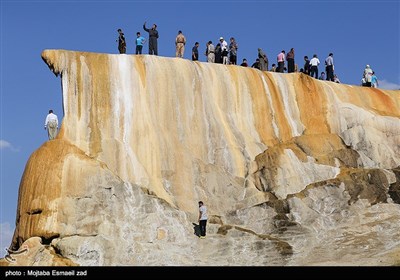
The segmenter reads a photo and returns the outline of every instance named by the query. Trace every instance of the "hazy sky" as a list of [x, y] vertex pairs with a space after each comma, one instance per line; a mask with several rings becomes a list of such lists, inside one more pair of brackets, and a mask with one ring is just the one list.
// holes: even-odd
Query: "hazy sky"
[[[0, 117], [0, 253], [8, 245], [14, 228], [19, 185], [28, 157], [48, 139], [44, 126], [44, 121], [49, 109], [53, 109], [61, 121], [63, 116], [60, 78], [55, 78], [41, 58], [41, 52], [45, 49], [61, 49], [108, 53], [117, 53], [117, 28], [123, 29], [127, 42], [127, 54], [134, 53], [134, 40], [138, 30], [148, 39], [148, 34], [142, 30], [143, 22], [157, 23], [159, 32], [159, 55], [171, 57], [175, 55], [174, 41], [178, 30], [182, 30], [187, 39], [185, 58], [190, 58], [190, 51], [195, 41], [200, 42], [200, 60], [205, 62], [205, 44], [209, 39], [216, 43], [219, 37], [235, 37], [238, 43], [238, 63], [245, 57], [250, 64], [254, 62], [259, 46], [265, 51], [271, 64], [275, 62], [277, 54], [283, 49], [295, 48], [295, 62], [303, 66], [303, 56], [317, 54], [322, 62], [330, 52], [334, 53], [335, 71], [343, 83], [359, 85], [365, 64], [369, 64], [376, 73], [382, 87], [393, 89], [400, 89], [399, 52], [400, 7], [399, 0], [385, 1], [352, 0], [339, 1], [189, 1], [56, 1], [37, 1], [1, 0], [1, 20]], [[148, 43], [144, 47], [144, 54], [148, 53]]]

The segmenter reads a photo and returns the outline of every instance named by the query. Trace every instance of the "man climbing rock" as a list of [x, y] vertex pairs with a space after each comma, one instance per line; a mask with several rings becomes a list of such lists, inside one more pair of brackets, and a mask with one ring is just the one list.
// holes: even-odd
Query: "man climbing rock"
[[144, 30], [149, 33], [149, 54], [154, 55], [158, 55], [158, 50], [157, 41], [159, 37], [158, 32], [156, 29], [157, 27], [156, 23], [155, 25], [154, 23], [151, 29], [146, 28], [146, 22], [144, 22], [143, 27]]
[[56, 136], [58, 128], [58, 117], [53, 112], [53, 110], [49, 110], [49, 114], [47, 115], [44, 126], [45, 131], [47, 128], [49, 140], [53, 140]]

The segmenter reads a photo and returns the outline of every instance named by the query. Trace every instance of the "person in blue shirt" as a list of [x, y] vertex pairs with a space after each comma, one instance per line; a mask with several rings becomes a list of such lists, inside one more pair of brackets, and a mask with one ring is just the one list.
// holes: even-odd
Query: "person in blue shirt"
[[375, 76], [375, 72], [372, 72], [371, 83], [371, 85], [373, 88], [377, 88], [378, 86], [378, 80], [376, 74]]
[[137, 32], [136, 45], [136, 54], [142, 54], [142, 52], [143, 44], [144, 44], [146, 40], [145, 38], [141, 36], [140, 32]]

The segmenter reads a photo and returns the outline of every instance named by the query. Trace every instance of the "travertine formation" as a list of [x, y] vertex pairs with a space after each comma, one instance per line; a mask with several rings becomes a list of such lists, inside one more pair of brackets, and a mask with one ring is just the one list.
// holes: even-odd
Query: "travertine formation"
[[[41, 237], [42, 250], [30, 250], [27, 257], [18, 257], [14, 264], [35, 265], [198, 265], [392, 265], [400, 262], [400, 98], [400, 92], [338, 84], [314, 79], [299, 73], [287, 74], [267, 72], [238, 66], [196, 62], [183, 59], [141, 55], [116, 55], [54, 50], [45, 50], [41, 56], [54, 73], [61, 76], [63, 93], [64, 115], [59, 135], [35, 151], [27, 163], [20, 187], [16, 227], [12, 249], [28, 244], [39, 246], [36, 238]], [[197, 203], [203, 199], [209, 211], [208, 236], [205, 240], [196, 238]]]

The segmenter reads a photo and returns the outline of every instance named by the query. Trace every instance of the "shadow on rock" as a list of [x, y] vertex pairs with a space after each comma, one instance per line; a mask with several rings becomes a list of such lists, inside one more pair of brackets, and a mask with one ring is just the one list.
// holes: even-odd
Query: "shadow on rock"
[[200, 226], [198, 224], [194, 223], [191, 224], [193, 224], [194, 234], [199, 237], [200, 237]]

